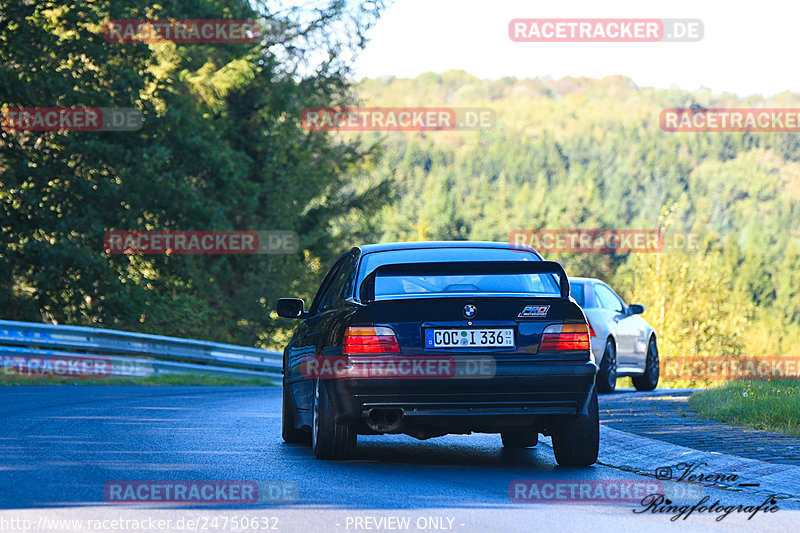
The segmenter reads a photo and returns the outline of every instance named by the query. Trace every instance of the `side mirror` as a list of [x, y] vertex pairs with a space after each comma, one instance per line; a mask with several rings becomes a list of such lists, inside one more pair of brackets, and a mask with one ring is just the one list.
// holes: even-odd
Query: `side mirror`
[[630, 304], [628, 307], [628, 313], [629, 315], [633, 315], [642, 314], [643, 313], [645, 309], [643, 305], [637, 304]]
[[290, 318], [294, 319], [303, 318], [308, 314], [304, 311], [304, 300], [297, 298], [278, 298], [276, 309], [279, 316], [285, 318]]

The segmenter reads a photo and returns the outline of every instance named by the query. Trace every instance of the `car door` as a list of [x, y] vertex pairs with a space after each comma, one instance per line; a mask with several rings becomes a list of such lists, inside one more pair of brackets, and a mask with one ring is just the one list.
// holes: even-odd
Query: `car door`
[[352, 308], [345, 309], [344, 301], [349, 295], [355, 275], [355, 257], [348, 254], [339, 261], [337, 270], [332, 276], [330, 285], [321, 299], [317, 311], [319, 322], [315, 330], [314, 342], [316, 355], [339, 355], [341, 351], [341, 337], [342, 323], [348, 313], [352, 312]]
[[630, 318], [636, 330], [636, 337], [634, 341], [634, 359], [639, 367], [645, 369], [647, 351], [649, 339], [650, 327], [646, 320], [639, 315], [632, 315]]
[[630, 357], [629, 361], [643, 370], [646, 360], [646, 356], [649, 326], [645, 320], [639, 314], [631, 314], [626, 303], [612, 290], [612, 292], [622, 304], [625, 310], [625, 317], [619, 323], [623, 325], [626, 335], [631, 335]]
[[309, 309], [309, 316], [298, 329], [291, 344], [289, 354], [289, 361], [292, 371], [290, 375], [290, 383], [297, 408], [302, 411], [310, 411], [313, 392], [313, 382], [301, 374], [300, 369], [304, 360], [322, 354], [326, 338], [326, 334], [333, 311], [344, 290], [347, 281], [353, 274], [354, 257], [350, 254], [345, 254], [330, 270], [320, 287]]
[[617, 359], [618, 365], [628, 365], [637, 364], [635, 344], [638, 333], [638, 328], [633, 316], [627, 315], [627, 307], [619, 296], [605, 284], [599, 283], [594, 286], [595, 296], [606, 313], [606, 317], [612, 324], [617, 343]]

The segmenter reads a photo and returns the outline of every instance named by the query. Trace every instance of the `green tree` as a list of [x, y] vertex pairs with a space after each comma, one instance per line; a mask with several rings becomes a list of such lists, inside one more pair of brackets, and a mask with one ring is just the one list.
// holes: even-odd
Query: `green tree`
[[[144, 113], [145, 126], [138, 132], [41, 132], [7, 131], [0, 132], [0, 294], [3, 317], [104, 326], [250, 343], [267, 342], [285, 324], [269, 313], [277, 297], [288, 292], [308, 296], [339, 248], [333, 234], [343, 235], [338, 220], [377, 208], [386, 201], [381, 183], [357, 190], [352, 185], [372, 153], [353, 141], [344, 142], [328, 134], [303, 131], [299, 122], [301, 108], [351, 103], [347, 57], [364, 45], [364, 32], [377, 18], [381, 2], [327, 2], [301, 9], [270, 2], [218, 1], [152, 3], [133, 0], [122, 3], [104, 1], [63, 4], [52, 2], [4, 2], [0, 10], [0, 105], [12, 107], [135, 107]], [[119, 229], [202, 229], [295, 230], [301, 237], [301, 252], [291, 256], [114, 256], [102, 251], [103, 233]], [[235, 44], [107, 43], [101, 35], [105, 19], [256, 18], [265, 30], [260, 42], [250, 45]]]

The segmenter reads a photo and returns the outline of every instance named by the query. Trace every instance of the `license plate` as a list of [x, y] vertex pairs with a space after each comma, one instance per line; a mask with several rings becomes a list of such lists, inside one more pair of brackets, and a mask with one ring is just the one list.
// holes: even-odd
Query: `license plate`
[[431, 348], [488, 347], [514, 347], [514, 336], [513, 329], [509, 328], [501, 329], [428, 329], [425, 331], [426, 343], [426, 347]]

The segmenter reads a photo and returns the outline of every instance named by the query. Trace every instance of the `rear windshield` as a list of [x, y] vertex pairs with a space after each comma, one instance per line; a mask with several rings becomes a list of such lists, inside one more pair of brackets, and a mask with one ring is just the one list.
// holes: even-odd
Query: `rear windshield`
[[570, 293], [572, 297], [576, 301], [578, 305], [582, 307], [585, 305], [584, 284], [572, 283], [570, 285]]
[[[481, 275], [450, 275], [422, 276], [410, 274], [399, 276], [379, 276], [375, 281], [375, 299], [410, 298], [431, 295], [455, 295], [478, 294], [482, 296], [498, 295], [518, 296], [523, 295], [559, 297], [560, 293], [557, 277], [550, 274], [503, 274]], [[542, 261], [537, 255], [529, 251], [503, 248], [491, 248], [448, 247], [444, 248], [427, 248], [381, 251], [364, 254], [360, 262], [358, 279], [362, 280], [371, 272], [380, 266], [394, 264], [435, 262], [440, 263], [464, 261]]]
[[432, 276], [426, 275], [378, 276], [375, 280], [375, 300], [430, 295], [454, 295], [477, 294], [484, 296], [518, 296], [522, 295], [552, 297], [560, 297], [560, 291], [556, 282], [550, 274], [491, 274], [487, 275], [440, 275]]
[[379, 266], [390, 264], [436, 262], [463, 261], [540, 261], [539, 257], [530, 251], [499, 248], [463, 248], [450, 247], [446, 248], [428, 248], [393, 250], [367, 253], [362, 256], [359, 269], [359, 279], [363, 280], [365, 276]]

